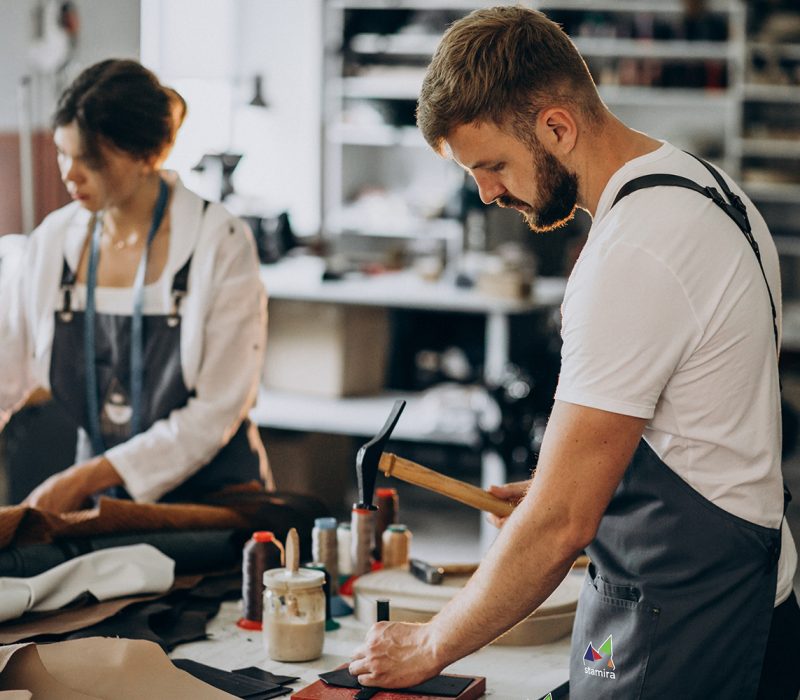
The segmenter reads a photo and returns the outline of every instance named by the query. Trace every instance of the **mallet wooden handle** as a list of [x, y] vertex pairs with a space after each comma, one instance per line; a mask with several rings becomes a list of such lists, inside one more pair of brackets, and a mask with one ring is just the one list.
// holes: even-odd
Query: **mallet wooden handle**
[[484, 490], [459, 480], [448, 477], [409, 460], [397, 456], [391, 453], [384, 452], [381, 456], [379, 463], [380, 470], [387, 476], [392, 476], [406, 482], [414, 484], [456, 500], [465, 504], [501, 517], [509, 516], [514, 508], [512, 504], [499, 498]]

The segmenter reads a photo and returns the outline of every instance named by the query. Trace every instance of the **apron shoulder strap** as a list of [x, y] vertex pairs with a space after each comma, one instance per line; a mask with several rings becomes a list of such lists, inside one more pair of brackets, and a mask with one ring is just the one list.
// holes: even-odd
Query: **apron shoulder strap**
[[768, 292], [771, 310], [776, 351], [779, 347], [777, 323], [777, 312], [772, 293], [764, 270], [759, 247], [752, 232], [746, 208], [740, 197], [733, 193], [720, 173], [710, 164], [697, 156], [688, 154], [700, 162], [712, 175], [725, 196], [716, 188], [712, 186], [705, 187], [687, 178], [673, 174], [659, 173], [641, 176], [631, 180], [621, 187], [611, 206], [615, 206], [620, 200], [638, 190], [660, 186], [674, 186], [692, 190], [710, 199], [723, 211], [727, 214], [741, 231], [754, 253]]
[[167, 318], [167, 325], [174, 328], [178, 323], [180, 314], [180, 307], [183, 297], [185, 297], [188, 291], [188, 278], [193, 257], [191, 254], [187, 260], [174, 276], [171, 289], [172, 295], [172, 309]]
[[62, 294], [62, 309], [58, 312], [61, 320], [67, 322], [72, 321], [72, 293], [76, 280], [76, 274], [69, 265], [66, 259], [63, 259], [62, 270], [60, 282], [60, 287]]
[[751, 233], [751, 229], [745, 206], [741, 199], [730, 190], [722, 177], [708, 164], [697, 158], [708, 168], [722, 188], [726, 196], [725, 198], [718, 189], [712, 186], [705, 187], [687, 178], [671, 174], [652, 174], [638, 177], [626, 183], [619, 191], [613, 203], [612, 207], [623, 198], [638, 190], [658, 186], [674, 186], [692, 190], [710, 199], [731, 218], [744, 234], [755, 254], [760, 257], [757, 243]]
[[[189, 255], [185, 263], [174, 275], [171, 289], [172, 297], [172, 309], [167, 318], [167, 323], [171, 328], [178, 325], [180, 313], [180, 306], [183, 298], [188, 292], [188, 281], [193, 255]], [[202, 210], [203, 221], [204, 220], [210, 203], [209, 200], [203, 199]]]

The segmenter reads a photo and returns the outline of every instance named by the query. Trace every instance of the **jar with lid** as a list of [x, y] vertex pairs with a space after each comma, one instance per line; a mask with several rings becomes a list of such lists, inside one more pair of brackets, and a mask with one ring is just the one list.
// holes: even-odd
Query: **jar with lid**
[[293, 662], [313, 660], [321, 656], [324, 642], [325, 622], [325, 597], [323, 589], [324, 572], [303, 568], [293, 571], [282, 568], [265, 571], [263, 578], [264, 585], [263, 628], [269, 657], [273, 660]]

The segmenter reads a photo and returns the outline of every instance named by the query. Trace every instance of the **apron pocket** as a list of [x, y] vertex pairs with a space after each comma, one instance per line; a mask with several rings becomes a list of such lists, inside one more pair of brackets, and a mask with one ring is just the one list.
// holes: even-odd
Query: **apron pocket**
[[570, 700], [601, 700], [615, 698], [630, 700], [640, 699], [660, 612], [659, 608], [643, 600], [639, 589], [632, 585], [609, 582], [598, 575], [591, 566], [580, 597], [573, 630], [570, 666]]

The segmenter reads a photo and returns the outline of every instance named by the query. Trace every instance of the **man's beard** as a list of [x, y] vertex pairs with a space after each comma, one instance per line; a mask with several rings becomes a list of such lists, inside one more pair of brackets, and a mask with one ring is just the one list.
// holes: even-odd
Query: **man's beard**
[[576, 174], [569, 171], [551, 154], [537, 143], [531, 150], [539, 187], [539, 198], [541, 203], [535, 208], [528, 203], [507, 195], [499, 197], [495, 200], [499, 206], [517, 208], [533, 232], [542, 233], [562, 227], [574, 217], [577, 206], [578, 180]]

